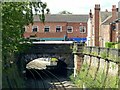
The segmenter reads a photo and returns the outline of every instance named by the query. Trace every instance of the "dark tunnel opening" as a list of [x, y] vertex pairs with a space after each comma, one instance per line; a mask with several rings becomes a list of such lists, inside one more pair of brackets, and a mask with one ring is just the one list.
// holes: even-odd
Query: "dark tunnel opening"
[[41, 77], [45, 77], [48, 78], [47, 74], [48, 75], [50, 76], [50, 77], [54, 75], [58, 77], [68, 77], [68, 73], [67, 64], [63, 61], [65, 60], [58, 60], [57, 63], [57, 65], [48, 65], [47, 64], [46, 69], [26, 69], [26, 78], [33, 78], [33, 74], [35, 78], [36, 76], [37, 79], [41, 79]]

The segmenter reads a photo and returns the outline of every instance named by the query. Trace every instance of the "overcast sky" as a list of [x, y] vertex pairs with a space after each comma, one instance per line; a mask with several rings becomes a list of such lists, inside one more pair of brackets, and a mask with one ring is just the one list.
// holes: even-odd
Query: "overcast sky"
[[101, 10], [101, 11], [105, 11], [107, 8], [109, 12], [110, 10], [111, 12], [112, 5], [116, 5], [118, 8], [118, 3], [120, 0], [42, 0], [42, 2], [46, 2], [48, 7], [49, 8], [51, 13], [54, 14], [56, 14], [60, 12], [61, 11], [65, 10], [70, 12], [74, 14], [88, 14], [90, 9], [92, 9], [93, 12], [94, 9], [95, 4], [100, 4]]

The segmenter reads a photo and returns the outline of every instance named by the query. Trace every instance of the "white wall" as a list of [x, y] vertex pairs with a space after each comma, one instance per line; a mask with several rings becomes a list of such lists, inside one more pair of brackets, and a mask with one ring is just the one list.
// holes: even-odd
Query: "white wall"
[[87, 28], [88, 27], [87, 39], [87, 43], [86, 41], [88, 47], [89, 45], [90, 47], [90, 43], [91, 31], [91, 21], [89, 17], [88, 21], [87, 26], [88, 24]]
[[118, 9], [119, 14], [118, 12], [118, 18], [120, 18], [120, 0], [118, 3], [118, 7], [119, 11]]

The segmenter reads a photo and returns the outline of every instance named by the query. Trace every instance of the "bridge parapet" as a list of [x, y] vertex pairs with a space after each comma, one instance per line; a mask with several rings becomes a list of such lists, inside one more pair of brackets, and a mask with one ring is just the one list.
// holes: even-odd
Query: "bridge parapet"
[[[77, 69], [74, 76], [78, 75], [77, 76], [81, 82], [80, 85], [82, 89], [83, 87], [83, 86], [87, 88], [118, 88], [118, 85], [120, 73], [120, 68], [119, 70], [120, 64], [120, 49], [114, 49], [99, 47], [90, 47], [84, 46], [82, 54], [84, 56], [81, 56], [81, 53], [77, 53], [74, 55], [77, 55], [75, 59], [77, 60], [75, 60], [77, 64], [76, 64]], [[79, 66], [80, 64], [80, 68]]]
[[88, 55], [90, 55], [95, 56], [100, 58], [107, 59], [110, 61], [117, 62], [117, 63], [120, 62], [120, 54], [119, 56], [120, 49], [115, 49], [100, 47], [84, 47], [83, 50], [83, 54]]
[[70, 49], [70, 45], [66, 44], [59, 44], [61, 45], [57, 44], [36, 44], [34, 45], [33, 45], [30, 47], [30, 51], [29, 49], [27, 53], [37, 53], [41, 54], [39, 53], [44, 54], [51, 54], [54, 53], [52, 54], [56, 53], [60, 53], [58, 54], [62, 53], [60, 54], [67, 53], [72, 53], [72, 49]]

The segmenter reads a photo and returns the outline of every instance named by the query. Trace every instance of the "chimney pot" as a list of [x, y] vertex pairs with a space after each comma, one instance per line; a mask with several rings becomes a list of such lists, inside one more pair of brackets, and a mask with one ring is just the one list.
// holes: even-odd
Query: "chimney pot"
[[100, 4], [95, 4], [95, 10], [100, 10]]
[[90, 18], [93, 18], [92, 14], [92, 10], [90, 8], [90, 13], [89, 14]]
[[107, 8], [105, 11], [108, 12]]
[[112, 9], [116, 9], [116, 5], [112, 5]]

